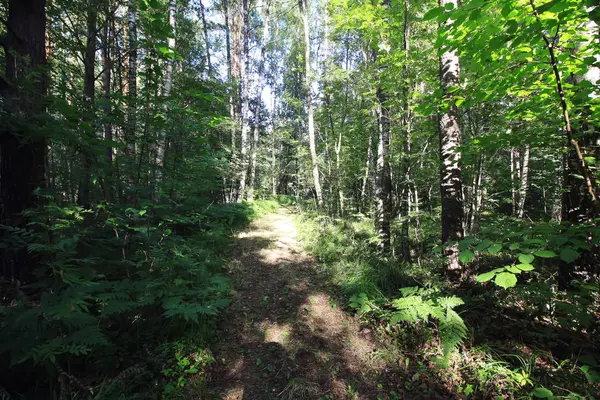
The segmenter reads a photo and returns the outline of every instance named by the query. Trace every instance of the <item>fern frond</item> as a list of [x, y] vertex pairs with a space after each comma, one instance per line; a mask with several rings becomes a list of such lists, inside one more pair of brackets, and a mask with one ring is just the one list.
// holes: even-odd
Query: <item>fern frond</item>
[[446, 308], [446, 317], [439, 320], [438, 333], [442, 347], [443, 357], [441, 360], [441, 366], [447, 365], [450, 356], [464, 341], [467, 337], [467, 328], [463, 320], [460, 315], [450, 308]]
[[73, 333], [68, 339], [71, 344], [86, 345], [91, 347], [99, 345], [108, 345], [109, 342], [104, 334], [98, 326], [88, 326]]
[[447, 364], [450, 356], [463, 342], [467, 337], [467, 328], [461, 316], [453, 309], [465, 303], [461, 299], [455, 296], [439, 297], [439, 290], [435, 289], [424, 289], [411, 287], [402, 289], [401, 293], [405, 296], [392, 301], [392, 306], [398, 310], [391, 314], [390, 321], [392, 325], [401, 321], [415, 324], [420, 321], [426, 321], [430, 319], [438, 320], [438, 334], [442, 352], [442, 357], [439, 361], [441, 367]]

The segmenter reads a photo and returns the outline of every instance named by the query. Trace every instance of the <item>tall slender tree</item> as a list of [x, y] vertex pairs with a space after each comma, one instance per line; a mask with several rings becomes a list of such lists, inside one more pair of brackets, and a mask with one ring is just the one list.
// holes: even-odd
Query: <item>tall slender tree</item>
[[[166, 131], [162, 131], [157, 139], [156, 150], [157, 181], [155, 185], [159, 185], [162, 178], [162, 171], [165, 165], [165, 155], [168, 144], [168, 140]], [[174, 51], [176, 43], [176, 5], [176, 0], [169, 0], [169, 6], [168, 21], [172, 32], [167, 41], [170, 52]], [[172, 90], [173, 82], [174, 57], [169, 54], [166, 62], [165, 73], [165, 77], [163, 89], [163, 97], [167, 102]], [[165, 111], [168, 111], [168, 106], [165, 104]], [[161, 190], [158, 186], [156, 190]]]
[[262, 99], [262, 93], [264, 89], [265, 77], [265, 66], [266, 48], [270, 40], [270, 12], [271, 0], [266, 0], [260, 4], [261, 9], [262, 23], [263, 28], [260, 49], [260, 55], [257, 76], [255, 99], [254, 118], [253, 137], [250, 160], [250, 172], [248, 194], [248, 200], [251, 201], [254, 199], [254, 194], [256, 182], [257, 157], [259, 142], [259, 134], [262, 121], [261, 113]]
[[95, 129], [95, 84], [96, 76], [95, 72], [96, 60], [97, 36], [98, 38], [97, 21], [98, 17], [97, 6], [93, 0], [90, 0], [87, 4], [87, 32], [86, 45], [84, 53], [84, 86], [83, 90], [84, 120], [88, 123], [83, 126], [84, 134], [88, 139], [81, 149], [81, 159], [83, 170], [80, 179], [78, 203], [85, 208], [89, 208], [91, 200], [90, 196], [92, 167], [94, 162], [92, 151], [87, 145], [96, 134]]
[[240, 84], [241, 88], [240, 97], [241, 108], [240, 119], [241, 132], [240, 155], [240, 160], [241, 170], [237, 201], [241, 202], [244, 198], [246, 194], [246, 190], [248, 170], [248, 143], [249, 121], [249, 75], [250, 59], [249, 36], [249, 25], [250, 21], [249, 16], [250, 11], [249, 0], [242, 0], [242, 61], [240, 64]]
[[[443, 92], [443, 108], [439, 120], [440, 148], [440, 158], [441, 164], [440, 185], [442, 208], [441, 220], [442, 224], [442, 243], [454, 242], [463, 238], [463, 217], [462, 184], [459, 147], [461, 140], [461, 134], [458, 108], [456, 104], [455, 94], [460, 84], [460, 64], [457, 49], [444, 51], [439, 58], [440, 74], [440, 79]], [[462, 268], [458, 256], [458, 244], [453, 244], [445, 247], [446, 269], [450, 275], [458, 275]], [[457, 0], [439, 0], [439, 6], [444, 7], [450, 3], [455, 9], [458, 4]]]
[[307, 110], [308, 134], [309, 146], [311, 158], [313, 182], [318, 209], [323, 208], [323, 199], [318, 162], [315, 133], [314, 113], [312, 97], [312, 83], [311, 60], [311, 48], [310, 31], [308, 13], [308, 0], [299, 0], [300, 13], [303, 26], [304, 42], [305, 78], [306, 106]]
[[[135, 158], [136, 148], [135, 148], [137, 125], [137, 81], [138, 59], [137, 17], [136, 16], [137, 11], [136, 0], [128, 0], [127, 21], [127, 92], [127, 119], [125, 131], [126, 153], [128, 160], [131, 164]], [[133, 176], [129, 175], [128, 180], [131, 187], [133, 184]]]

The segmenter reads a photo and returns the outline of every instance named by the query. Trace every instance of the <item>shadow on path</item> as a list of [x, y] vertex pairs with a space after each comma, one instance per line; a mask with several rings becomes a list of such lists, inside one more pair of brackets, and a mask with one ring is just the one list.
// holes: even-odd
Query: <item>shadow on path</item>
[[442, 388], [423, 388], [417, 396], [414, 391], [407, 395], [402, 391], [407, 377], [399, 366], [388, 365], [374, 356], [377, 345], [368, 330], [362, 330], [357, 320], [345, 314], [325, 290], [325, 283], [319, 278], [313, 258], [301, 252], [291, 214], [283, 209], [278, 213], [267, 216], [252, 224], [249, 230], [240, 235], [232, 259], [231, 273], [237, 292], [221, 323], [218, 344], [215, 350], [216, 366], [208, 373], [210, 399], [250, 400], [271, 399], [412, 399], [416, 398], [447, 399], [456, 397]]

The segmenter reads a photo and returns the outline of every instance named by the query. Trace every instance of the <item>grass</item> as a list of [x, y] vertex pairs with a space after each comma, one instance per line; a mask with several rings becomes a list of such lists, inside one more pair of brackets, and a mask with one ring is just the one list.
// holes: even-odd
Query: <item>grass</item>
[[[363, 216], [356, 216], [342, 220], [331, 219], [305, 210], [297, 216], [296, 222], [305, 249], [317, 257], [321, 274], [348, 299], [352, 298], [353, 305], [366, 323], [378, 333], [381, 345], [373, 356], [389, 365], [401, 366], [408, 377], [403, 389], [417, 393], [420, 389], [411, 378], [419, 373], [419, 381], [437, 383], [441, 379], [445, 387], [457, 396], [472, 398], [541, 398], [552, 393], [553, 398], [591, 399], [600, 392], [600, 377], [598, 373], [599, 291], [592, 289], [586, 294], [580, 290], [558, 291], [552, 275], [544, 269], [537, 278], [508, 290], [467, 281], [459, 287], [450, 286], [442, 277], [442, 259], [431, 251], [435, 246], [438, 227], [434, 220], [423, 216], [421, 238], [431, 242], [413, 243], [413, 247], [426, 249], [418, 263], [401, 262], [391, 257], [382, 257], [377, 250], [377, 239], [372, 220]], [[447, 367], [441, 369], [435, 361], [440, 353], [437, 325], [431, 319], [412, 324], [402, 323], [392, 325], [387, 317], [392, 300], [399, 297], [399, 288], [414, 287], [435, 288], [445, 295], [456, 295], [464, 300], [465, 305], [457, 309], [469, 328], [469, 338], [451, 358]], [[481, 233], [499, 237], [505, 232], [520, 228], [520, 222], [507, 218], [498, 218], [483, 224]], [[494, 263], [502, 262], [497, 256], [480, 257], [477, 264], [469, 265], [472, 273], [494, 268]], [[399, 234], [399, 226], [393, 226], [393, 235]]]

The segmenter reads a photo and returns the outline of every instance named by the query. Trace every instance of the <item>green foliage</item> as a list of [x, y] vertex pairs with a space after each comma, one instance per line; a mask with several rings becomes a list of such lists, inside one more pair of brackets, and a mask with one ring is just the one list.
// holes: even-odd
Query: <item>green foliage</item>
[[467, 337], [467, 328], [463, 320], [455, 310], [455, 308], [464, 304], [462, 300], [455, 296], [443, 296], [439, 290], [413, 287], [410, 287], [401, 289], [402, 297], [391, 300], [392, 307], [396, 310], [389, 315], [389, 320], [392, 325], [402, 322], [406, 322], [416, 324], [423, 322], [427, 323], [431, 319], [437, 323], [437, 330], [440, 343], [442, 350], [442, 357], [439, 361], [440, 366], [446, 366], [452, 353], [460, 346]]
[[[201, 214], [183, 209], [167, 214], [159, 207], [140, 210], [129, 208], [125, 210], [109, 206], [97, 207], [93, 221], [84, 217], [89, 211], [50, 204], [38, 211], [29, 211], [32, 228], [44, 224], [46, 231], [37, 230], [13, 232], [12, 241], [16, 237], [44, 260], [34, 272], [39, 277], [34, 283], [20, 288], [19, 297], [0, 312], [0, 351], [13, 367], [28, 369], [36, 373], [41, 381], [51, 379], [55, 370], [71, 363], [82, 362], [110, 366], [109, 373], [129, 368], [131, 362], [127, 359], [145, 347], [195, 331], [195, 342], [200, 343], [208, 339], [215, 316], [228, 304], [229, 280], [219, 273], [223, 264], [222, 253], [230, 242], [230, 235], [256, 215], [274, 208], [277, 204], [261, 202], [256, 204], [214, 205]], [[182, 388], [181, 375], [193, 373], [188, 369], [180, 373], [171, 371], [164, 376], [175, 379], [173, 389]]]
[[459, 242], [460, 258], [463, 263], [471, 262], [477, 258], [477, 254], [481, 255], [486, 254], [496, 255], [507, 260], [512, 260], [511, 264], [482, 273], [477, 276], [477, 281], [482, 283], [494, 280], [497, 285], [507, 289], [515, 286], [518, 281], [517, 277], [523, 273], [531, 273], [535, 269], [533, 263], [538, 259], [537, 263], [548, 268], [557, 268], [557, 264], [550, 261], [557, 259], [569, 264], [575, 263], [583, 253], [590, 250], [592, 245], [600, 239], [600, 230], [592, 224], [583, 224], [575, 226], [567, 226], [555, 224], [536, 224], [528, 227], [524, 230], [513, 230], [494, 239], [501, 243], [495, 243], [488, 239], [467, 238]]
[[168, 396], [184, 388], [190, 376], [195, 375], [204, 370], [210, 363], [214, 362], [212, 355], [204, 349], [189, 343], [176, 343], [173, 356], [167, 362], [161, 373], [167, 378], [167, 382], [164, 387], [164, 395]]

